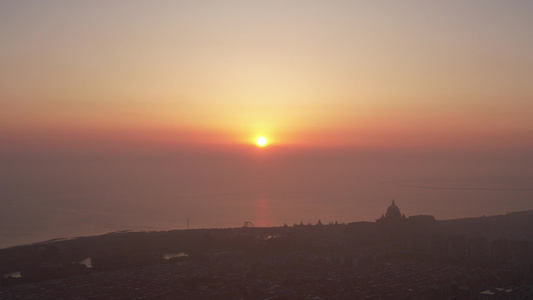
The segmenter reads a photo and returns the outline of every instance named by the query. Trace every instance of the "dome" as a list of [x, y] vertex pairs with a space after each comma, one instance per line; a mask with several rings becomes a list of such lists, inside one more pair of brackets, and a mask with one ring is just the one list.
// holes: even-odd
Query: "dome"
[[388, 207], [386, 214], [386, 218], [389, 219], [401, 219], [401, 215], [400, 210], [395, 204], [394, 200], [393, 199], [391, 206]]

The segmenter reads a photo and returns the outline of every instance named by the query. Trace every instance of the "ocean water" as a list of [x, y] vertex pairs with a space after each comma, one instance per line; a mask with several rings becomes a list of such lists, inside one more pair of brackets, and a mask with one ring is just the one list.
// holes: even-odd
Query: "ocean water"
[[406, 216], [422, 214], [433, 215], [438, 219], [447, 219], [502, 214], [507, 212], [533, 209], [533, 158], [528, 152], [485, 153], [407, 152], [329, 150], [313, 151], [222, 151], [177, 150], [173, 152], [149, 151], [136, 153], [120, 152], [55, 152], [1, 153], [0, 158], [0, 248], [52, 239], [91, 235], [123, 230], [144, 231], [195, 228], [214, 228], [241, 227], [246, 220], [257, 226], [279, 226], [296, 223], [337, 222], [373, 221], [382, 215], [393, 199]]

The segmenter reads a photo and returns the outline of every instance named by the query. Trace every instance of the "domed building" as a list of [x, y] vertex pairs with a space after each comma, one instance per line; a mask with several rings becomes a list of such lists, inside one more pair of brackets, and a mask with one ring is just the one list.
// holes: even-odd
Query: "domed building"
[[394, 199], [391, 204], [388, 208], [385, 214], [380, 217], [382, 218], [377, 219], [376, 222], [381, 223], [398, 223], [406, 220], [406, 219], [405, 215], [402, 215], [398, 206], [396, 206]]
[[401, 215], [399, 207], [395, 205], [395, 203], [393, 199], [391, 206], [389, 206], [385, 215], [386, 218], [389, 219], [400, 219], [401, 217]]

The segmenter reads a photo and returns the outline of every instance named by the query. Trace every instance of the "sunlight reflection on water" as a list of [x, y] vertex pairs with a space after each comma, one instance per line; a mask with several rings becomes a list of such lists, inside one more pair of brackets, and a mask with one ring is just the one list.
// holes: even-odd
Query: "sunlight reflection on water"
[[255, 202], [255, 217], [256, 219], [255, 226], [260, 227], [266, 227], [270, 226], [271, 223], [269, 209], [269, 202], [266, 198], [262, 198], [256, 201]]

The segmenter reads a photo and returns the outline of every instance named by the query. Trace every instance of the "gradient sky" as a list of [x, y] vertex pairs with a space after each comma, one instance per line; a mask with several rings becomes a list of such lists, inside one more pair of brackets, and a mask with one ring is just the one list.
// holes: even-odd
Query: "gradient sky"
[[[189, 218], [193, 228], [242, 226], [244, 220], [260, 226], [280, 226], [285, 223], [374, 221], [394, 199], [405, 215], [428, 214], [440, 219], [489, 215], [533, 208], [533, 1], [273, 1], [170, 1], [19, 1], [0, 1], [0, 247], [64, 236], [75, 236], [119, 230], [155, 230], [185, 228]], [[263, 149], [252, 145], [257, 136], [266, 136], [271, 143]]]
[[140, 142], [192, 144], [247, 144], [260, 135], [266, 135], [273, 144], [319, 147], [361, 147], [415, 148], [420, 147], [520, 148], [533, 146], [533, 108], [533, 3], [528, 1], [148, 1], [1, 1], [0, 7], [0, 143], [42, 145], [45, 141], [59, 143], [78, 139], [93, 142]]

